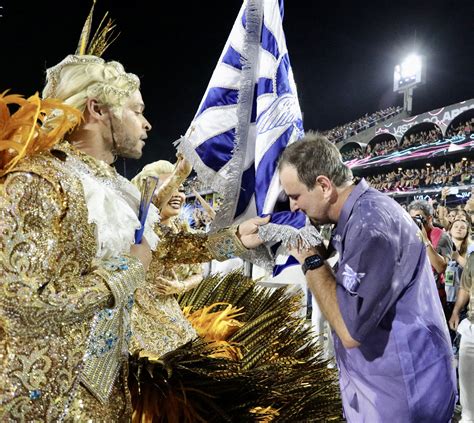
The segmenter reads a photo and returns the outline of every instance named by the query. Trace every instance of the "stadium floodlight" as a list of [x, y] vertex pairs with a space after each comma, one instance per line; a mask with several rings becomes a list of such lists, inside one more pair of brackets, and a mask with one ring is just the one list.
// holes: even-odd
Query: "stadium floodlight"
[[412, 105], [413, 89], [421, 84], [425, 83], [426, 77], [426, 70], [424, 57], [417, 54], [410, 54], [404, 59], [402, 63], [395, 66], [394, 71], [394, 77], [393, 88], [394, 92], [400, 93], [404, 93], [404, 110], [410, 114], [412, 109]]
[[416, 87], [416, 86], [425, 82], [425, 75], [426, 75], [424, 63], [424, 59], [422, 56], [415, 54], [411, 54], [405, 58], [402, 63], [395, 66], [394, 73], [394, 92], [402, 92], [407, 89]]

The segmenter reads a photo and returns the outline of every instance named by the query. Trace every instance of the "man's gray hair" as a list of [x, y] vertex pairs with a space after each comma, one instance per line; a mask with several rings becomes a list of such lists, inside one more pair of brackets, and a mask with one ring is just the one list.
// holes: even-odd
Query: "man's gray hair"
[[434, 215], [434, 210], [430, 203], [428, 201], [424, 200], [413, 200], [408, 206], [407, 211], [409, 212], [413, 210], [419, 210], [423, 212], [425, 216], [429, 217]]
[[310, 131], [300, 140], [295, 142], [286, 148], [282, 154], [278, 165], [279, 171], [286, 164], [290, 165], [296, 168], [299, 179], [311, 190], [315, 185], [317, 176], [323, 175], [330, 179], [336, 187], [341, 187], [346, 183], [352, 181], [353, 177], [351, 170], [343, 163], [341, 155], [337, 147], [323, 136], [316, 132]]

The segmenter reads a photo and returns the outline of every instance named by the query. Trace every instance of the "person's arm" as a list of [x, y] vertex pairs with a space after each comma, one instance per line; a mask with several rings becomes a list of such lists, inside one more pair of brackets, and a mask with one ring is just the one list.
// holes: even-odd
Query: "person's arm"
[[436, 271], [438, 273], [444, 273], [447, 267], [447, 266], [449, 259], [447, 259], [437, 252], [434, 248], [430, 241], [429, 240], [425, 242], [426, 249], [430, 263]]
[[0, 287], [2, 307], [12, 308], [25, 325], [66, 324], [92, 317], [99, 310], [125, 302], [145, 277], [144, 267], [138, 259], [128, 255], [116, 259], [91, 263], [84, 262], [84, 258], [89, 256], [83, 248], [92, 248], [89, 257], [95, 255], [95, 245], [85, 246], [85, 242], [94, 242], [94, 235], [87, 222], [87, 210], [85, 217], [71, 215], [70, 199], [59, 183], [53, 183], [36, 174], [24, 172], [14, 172], [7, 176], [0, 187]]
[[466, 258], [461, 255], [458, 251], [453, 251], [452, 256], [452, 257], [460, 266], [464, 268], [466, 265]]
[[[333, 274], [330, 268], [326, 265], [306, 273], [309, 288], [315, 297], [323, 313], [346, 348], [353, 348], [363, 344], [365, 339], [381, 321], [387, 312], [391, 308], [405, 286], [400, 281], [394, 282], [395, 276], [396, 259], [393, 254], [386, 254], [394, 249], [391, 240], [384, 234], [375, 229], [366, 228], [363, 232], [355, 227], [353, 232], [348, 239], [358, 239], [358, 249], [347, 245], [342, 255], [337, 274]], [[312, 256], [312, 252], [299, 252], [295, 256], [299, 262], [303, 263], [305, 257]]]
[[453, 310], [452, 315], [449, 321], [449, 325], [453, 330], [457, 329], [459, 322], [459, 313], [462, 308], [469, 302], [470, 298], [470, 294], [473, 288], [474, 280], [474, 253], [471, 253], [468, 257], [466, 265], [463, 270], [461, 277], [461, 286], [459, 290], [455, 305]]
[[361, 344], [352, 337], [345, 323], [339, 308], [336, 291], [336, 282], [334, 274], [330, 266], [326, 263], [321, 267], [317, 269], [307, 271], [306, 275], [307, 283], [319, 306], [321, 311], [337, 334], [346, 349], [358, 347]]
[[195, 193], [196, 198], [212, 220], [214, 220], [216, 213], [215, 211], [203, 197], [194, 189], [193, 190], [194, 195]]
[[186, 179], [192, 171], [192, 167], [189, 161], [180, 155], [178, 155], [178, 159], [175, 167], [171, 175], [167, 181], [159, 186], [153, 200], [153, 204], [160, 210], [166, 205], [171, 198], [173, 193]]
[[462, 288], [460, 288], [458, 292], [456, 302], [452, 312], [452, 314], [449, 320], [449, 325], [452, 330], [456, 331], [459, 324], [459, 314], [462, 309], [468, 304], [470, 299], [470, 295], [468, 291], [467, 291]]
[[224, 261], [236, 257], [241, 257], [245, 258], [249, 250], [257, 247], [263, 243], [258, 236], [258, 227], [269, 222], [270, 216], [263, 218], [258, 217], [250, 219], [238, 225], [225, 228], [209, 234], [184, 231], [184, 230], [174, 234], [169, 228], [159, 224], [157, 228], [160, 238], [161, 238], [156, 255], [165, 265], [202, 263], [213, 260]]
[[[443, 235], [439, 241], [437, 248], [435, 249], [432, 244], [423, 226], [419, 232], [422, 241], [426, 247], [426, 250], [430, 263], [437, 273], [444, 273], [446, 269], [452, 253], [452, 243], [447, 235], [445, 236]], [[438, 251], [442, 251], [441, 255]]]
[[449, 188], [443, 188], [441, 192], [441, 201], [438, 207], [438, 217], [441, 224], [447, 229], [449, 225], [449, 221], [447, 220], [448, 212], [446, 206], [446, 199], [449, 192]]

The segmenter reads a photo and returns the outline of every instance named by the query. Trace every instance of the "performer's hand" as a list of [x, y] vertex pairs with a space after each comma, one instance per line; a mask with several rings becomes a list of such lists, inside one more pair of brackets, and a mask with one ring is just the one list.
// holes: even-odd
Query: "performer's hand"
[[152, 258], [152, 253], [149, 244], [143, 236], [141, 243], [132, 245], [130, 249], [130, 255], [135, 257], [139, 259], [144, 267], [145, 271], [147, 271], [151, 262]]
[[174, 279], [168, 279], [161, 277], [157, 277], [155, 281], [156, 285], [156, 290], [159, 294], [164, 295], [170, 295], [178, 293], [184, 292], [185, 288], [183, 281], [179, 281], [174, 271], [172, 271]]
[[238, 228], [237, 235], [242, 243], [246, 248], [251, 249], [255, 248], [263, 244], [263, 242], [258, 236], [258, 227], [267, 224], [270, 220], [270, 216], [268, 216], [263, 218], [259, 217], [252, 218], [239, 224]]
[[186, 159], [184, 157], [182, 154], [178, 153], [177, 156], [177, 162], [176, 166], [178, 175], [185, 177], [189, 176], [192, 170], [192, 166], [190, 162]]

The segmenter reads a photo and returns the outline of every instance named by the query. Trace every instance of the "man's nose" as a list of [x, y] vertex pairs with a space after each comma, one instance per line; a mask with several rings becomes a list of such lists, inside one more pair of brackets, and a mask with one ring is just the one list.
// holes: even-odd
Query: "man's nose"
[[144, 128], [146, 132], [147, 130], [147, 132], [151, 130], [152, 127], [148, 120], [145, 119]]
[[296, 201], [292, 200], [290, 200], [290, 210], [293, 212], [295, 212], [299, 210], [299, 206], [297, 205]]

